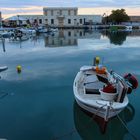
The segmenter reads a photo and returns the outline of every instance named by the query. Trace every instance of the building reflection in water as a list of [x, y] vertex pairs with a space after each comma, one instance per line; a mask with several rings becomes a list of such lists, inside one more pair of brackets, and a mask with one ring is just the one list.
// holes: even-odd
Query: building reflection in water
[[44, 40], [45, 38], [45, 47], [54, 47], [69, 46], [77, 46], [78, 44], [78, 39], [88, 39], [86, 38], [95, 39], [100, 39], [101, 37], [101, 33], [97, 32], [89, 31], [81, 30], [77, 30], [68, 29], [64, 30], [60, 30], [57, 32], [52, 33], [54, 34], [46, 34]]
[[[107, 125], [105, 134], [104, 134], [100, 131], [102, 127], [103, 126], [99, 126], [100, 118], [96, 117], [96, 119], [92, 119], [93, 115], [92, 116], [88, 113], [84, 111], [78, 106], [76, 102], [75, 101], [73, 107], [74, 115], [74, 119], [75, 127], [78, 133], [81, 137], [84, 140], [93, 140], [93, 139], [97, 140], [101, 139], [100, 140], [110, 139], [117, 140], [122, 140], [124, 137], [127, 132], [128, 134], [128, 132], [124, 126], [122, 124], [118, 118], [116, 117], [110, 120]], [[129, 122], [133, 120], [135, 113], [135, 111], [132, 105], [130, 103], [124, 110], [123, 112], [119, 114], [120, 118], [127, 124]], [[104, 125], [102, 124], [100, 124], [100, 125]]]

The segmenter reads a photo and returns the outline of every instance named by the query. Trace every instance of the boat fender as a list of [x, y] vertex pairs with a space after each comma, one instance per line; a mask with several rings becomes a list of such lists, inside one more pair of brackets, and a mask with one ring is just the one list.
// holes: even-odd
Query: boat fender
[[135, 89], [138, 87], [138, 81], [135, 76], [129, 73], [125, 75], [124, 74], [124, 79], [128, 81], [132, 86], [132, 87], [130, 88]]

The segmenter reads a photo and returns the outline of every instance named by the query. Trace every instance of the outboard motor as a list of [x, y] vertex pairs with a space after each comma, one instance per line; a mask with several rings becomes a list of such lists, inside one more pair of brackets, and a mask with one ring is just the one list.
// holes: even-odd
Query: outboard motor
[[138, 81], [134, 75], [133, 77], [133, 75], [129, 73], [125, 75], [124, 78], [124, 79], [130, 83], [131, 85], [130, 87], [129, 85], [128, 92], [129, 93], [131, 93], [134, 88], [135, 90], [138, 86]]

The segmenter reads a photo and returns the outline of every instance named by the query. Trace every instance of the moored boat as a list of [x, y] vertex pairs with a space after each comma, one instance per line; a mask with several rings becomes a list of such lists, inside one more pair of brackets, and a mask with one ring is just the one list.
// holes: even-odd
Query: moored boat
[[0, 72], [7, 70], [9, 68], [6, 66], [1, 66], [0, 68]]
[[137, 88], [138, 84], [137, 80], [136, 79], [133, 75], [129, 74], [127, 74], [124, 78], [116, 73], [114, 72], [108, 72], [108, 71], [105, 67], [99, 68], [98, 64], [97, 66], [82, 66], [76, 76], [74, 81], [73, 88], [74, 94], [76, 101], [80, 107], [89, 112], [101, 117], [106, 121], [111, 118], [115, 116], [119, 113], [127, 106], [129, 102], [127, 94], [128, 93], [132, 92], [133, 89]]

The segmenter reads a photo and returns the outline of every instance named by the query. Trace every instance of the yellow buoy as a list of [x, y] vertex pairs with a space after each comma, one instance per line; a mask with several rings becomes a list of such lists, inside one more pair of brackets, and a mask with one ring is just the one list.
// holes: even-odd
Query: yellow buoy
[[22, 68], [19, 64], [16, 68], [18, 73], [20, 73], [22, 69]]

